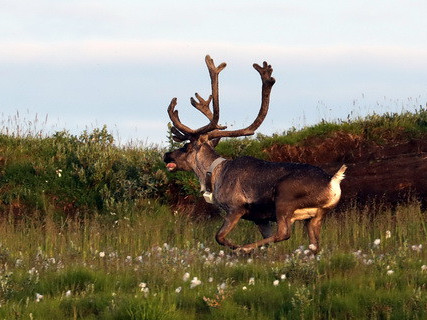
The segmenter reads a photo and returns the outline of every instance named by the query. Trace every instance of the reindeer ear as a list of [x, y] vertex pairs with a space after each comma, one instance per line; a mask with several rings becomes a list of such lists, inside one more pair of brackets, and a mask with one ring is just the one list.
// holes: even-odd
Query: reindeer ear
[[210, 145], [214, 148], [217, 146], [220, 141], [221, 137], [213, 139], [210, 140]]

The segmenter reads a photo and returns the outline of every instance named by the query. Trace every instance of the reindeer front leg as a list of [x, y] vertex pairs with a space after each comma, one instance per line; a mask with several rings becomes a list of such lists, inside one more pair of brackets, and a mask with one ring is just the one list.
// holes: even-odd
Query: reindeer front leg
[[290, 228], [292, 224], [290, 217], [293, 211], [289, 211], [288, 214], [279, 215], [277, 218], [277, 229], [276, 233], [275, 233], [270, 236], [256, 242], [239, 247], [238, 250], [244, 253], [248, 253], [259, 247], [275, 242], [279, 242], [290, 238]]
[[226, 239], [226, 237], [236, 225], [237, 223], [244, 214], [246, 212], [243, 210], [234, 210], [229, 213], [226, 216], [223, 224], [219, 231], [217, 232], [216, 236], [216, 240], [219, 244], [230, 247], [232, 249], [236, 249], [240, 247], [241, 246], [236, 245], [230, 241]]
[[258, 228], [261, 234], [264, 239], [271, 237], [274, 233], [274, 229], [272, 223], [269, 221], [263, 221], [259, 222], [256, 222]]

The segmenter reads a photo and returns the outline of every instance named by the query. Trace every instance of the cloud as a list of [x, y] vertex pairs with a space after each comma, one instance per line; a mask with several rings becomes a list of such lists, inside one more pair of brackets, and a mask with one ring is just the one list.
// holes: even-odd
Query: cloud
[[202, 60], [205, 54], [209, 53], [214, 57], [241, 65], [264, 59], [278, 63], [283, 62], [295, 62], [316, 64], [358, 61], [375, 61], [382, 64], [403, 62], [406, 66], [427, 66], [427, 48], [380, 46], [286, 46], [263, 44], [236, 44], [225, 42], [196, 42], [155, 40], [141, 41], [124, 41], [100, 40], [90, 41], [77, 41], [41, 42], [34, 41], [12, 42], [0, 42], [0, 63], [11, 62], [21, 63], [32, 62], [38, 62], [54, 64], [91, 63], [148, 63], [152, 62], [163, 63], [187, 63]]
[[[277, 82], [273, 91], [269, 115], [260, 132], [269, 133], [286, 129], [297, 123], [312, 123], [323, 118], [344, 118], [355, 108], [351, 101], [363, 93], [366, 97], [359, 102], [362, 115], [372, 110], [378, 110], [377, 100], [385, 96], [398, 99], [414, 97], [425, 91], [427, 78], [427, 49], [412, 47], [388, 46], [307, 46], [283, 46], [279, 45], [202, 41], [196, 42], [156, 40], [138, 41], [87, 40], [50, 42], [32, 41], [0, 41], [0, 64], [5, 75], [0, 90], [3, 110], [23, 106], [62, 120], [67, 128], [78, 126], [78, 131], [94, 122], [96, 126], [106, 123], [109, 127], [116, 128], [123, 140], [140, 137], [156, 142], [165, 141], [167, 117], [166, 107], [172, 97], [178, 97], [178, 108], [183, 122], [195, 127], [205, 124], [206, 119], [193, 111], [188, 100], [195, 90], [205, 97], [210, 93], [209, 80], [204, 63], [204, 54], [210, 53], [217, 63], [224, 61], [228, 63], [227, 70], [221, 76], [221, 123], [241, 127], [252, 122], [259, 109], [260, 84], [259, 77], [250, 66], [255, 62], [266, 60], [273, 65]], [[401, 110], [400, 104], [392, 107], [391, 111]], [[418, 100], [424, 105], [425, 95]], [[384, 105], [390, 105], [389, 101], [384, 101]]]

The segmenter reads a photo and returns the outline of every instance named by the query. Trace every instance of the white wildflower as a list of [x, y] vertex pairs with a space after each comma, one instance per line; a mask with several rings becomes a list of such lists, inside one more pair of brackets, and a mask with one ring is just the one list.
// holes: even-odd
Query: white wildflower
[[308, 255], [311, 254], [311, 250], [305, 249], [307, 250], [304, 250], [303, 254], [304, 252], [304, 255]]
[[31, 279], [36, 279], [34, 280], [38, 281], [39, 274], [38, 270], [34, 267], [32, 268], [28, 271], [28, 275], [29, 274]]
[[417, 252], [421, 252], [422, 248], [422, 244], [418, 244], [420, 245], [412, 245], [411, 248], [412, 250]]
[[381, 242], [381, 240], [379, 239], [375, 239], [373, 243], [375, 247], [376, 246], [379, 246]]
[[255, 278], [253, 277], [251, 277], [248, 282], [249, 285], [255, 285]]
[[101, 258], [105, 257], [105, 253], [106, 252], [102, 251], [100, 252], [99, 253], [99, 257]]
[[67, 297], [71, 297], [72, 296], [72, 292], [73, 291], [70, 290], [66, 291], [65, 296]]
[[427, 271], [427, 265], [422, 265], [421, 268], [422, 271]]
[[391, 231], [389, 230], [387, 230], [385, 234], [385, 239], [387, 239], [391, 238]]
[[38, 293], [36, 293], [36, 302], [40, 302], [41, 298], [42, 300], [44, 296]]
[[144, 282], [141, 282], [139, 285], [139, 286], [141, 289], [141, 291], [145, 291], [144, 290], [147, 286], [148, 285]]
[[360, 250], [356, 250], [358, 251], [353, 252], [353, 255], [356, 257], [360, 257], [362, 255], [362, 251]]
[[243, 285], [242, 290], [246, 291], [244, 290], [247, 290], [247, 288], [248, 287], [244, 286]]
[[214, 279], [212, 278], [214, 277], [209, 277], [208, 280], [209, 283], [212, 283]]
[[394, 274], [394, 271], [390, 269], [390, 270], [387, 271], [387, 275], [391, 275]]
[[280, 277], [280, 279], [283, 280], [281, 281], [286, 280], [287, 276], [286, 278], [286, 274], [282, 274]]
[[18, 267], [19, 267], [23, 264], [23, 260], [18, 258], [15, 262], [15, 266]]
[[253, 260], [252, 258], [248, 258], [247, 261], [248, 264], [250, 264], [254, 261]]
[[363, 262], [365, 265], [369, 265], [373, 264], [374, 261], [371, 259], [367, 259], [369, 260], [364, 259]]
[[223, 250], [220, 250], [218, 254], [220, 257], [223, 257], [225, 254]]
[[273, 283], [274, 286], [278, 286], [279, 284], [279, 280], [274, 280]]
[[190, 288], [192, 289], [198, 286], [202, 283], [201, 280], [200, 281], [197, 277], [193, 277], [192, 281], [191, 279]]
[[187, 271], [183, 276], [182, 280], [185, 282], [189, 280], [190, 276], [190, 275]]
[[300, 255], [303, 251], [299, 248], [298, 248], [293, 252], [297, 255]]
[[62, 169], [57, 169], [56, 172], [57, 176], [60, 177], [62, 176]]
[[179, 287], [175, 289], [175, 293], [180, 293], [182, 289], [182, 287]]
[[219, 290], [217, 291], [224, 290], [225, 290], [227, 285], [226, 284], [224, 281], [221, 285], [218, 285], [217, 289]]
[[210, 252], [206, 258], [206, 261], [213, 261], [215, 258], [215, 256], [211, 253]]

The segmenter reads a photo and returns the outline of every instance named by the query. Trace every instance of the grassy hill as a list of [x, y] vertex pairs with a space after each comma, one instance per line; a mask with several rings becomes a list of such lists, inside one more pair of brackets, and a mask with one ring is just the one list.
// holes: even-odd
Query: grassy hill
[[[144, 203], [148, 199], [156, 199], [166, 203], [187, 195], [198, 197], [198, 183], [193, 174], [180, 172], [172, 175], [167, 172], [162, 161], [163, 149], [156, 147], [126, 146], [118, 147], [108, 129], [104, 127], [76, 135], [63, 131], [47, 136], [28, 130], [20, 130], [20, 134], [8, 128], [2, 128], [0, 138], [0, 211], [18, 216], [29, 215], [44, 215], [49, 210], [59, 214], [72, 214], [126, 212]], [[338, 132], [354, 139], [381, 146], [394, 145], [414, 140], [427, 140], [427, 108], [420, 107], [416, 112], [410, 113], [374, 115], [361, 119], [331, 122], [323, 121], [316, 125], [298, 130], [292, 129], [280, 134], [269, 136], [258, 134], [255, 138], [228, 139], [221, 142], [216, 150], [223, 156], [232, 158], [241, 155], [250, 155], [271, 160], [279, 160], [283, 153], [283, 146], [305, 147], [308, 151], [326, 139], [330, 139], [333, 147]]]

